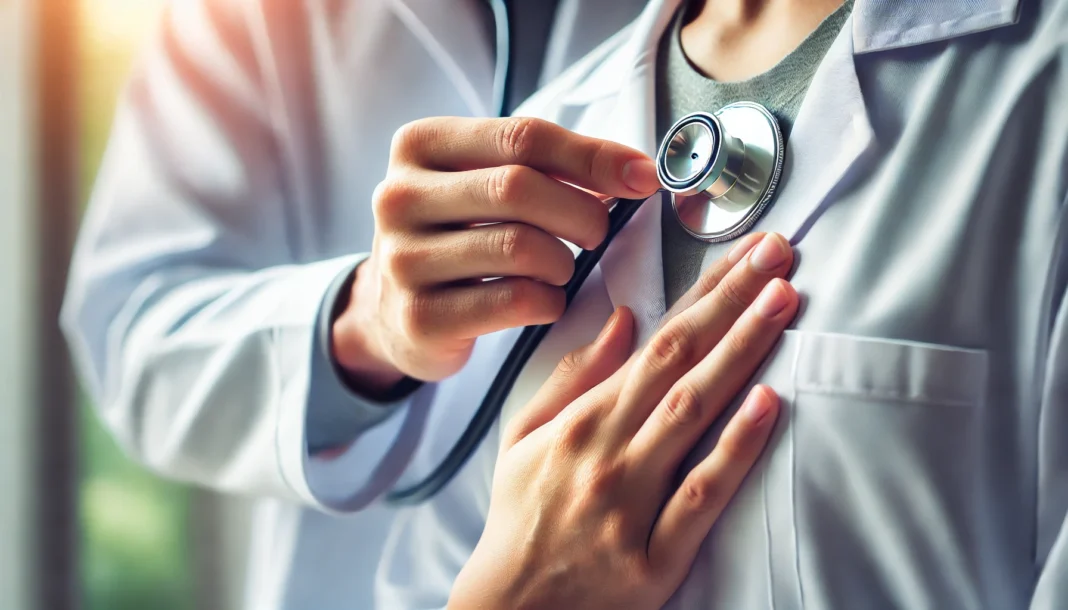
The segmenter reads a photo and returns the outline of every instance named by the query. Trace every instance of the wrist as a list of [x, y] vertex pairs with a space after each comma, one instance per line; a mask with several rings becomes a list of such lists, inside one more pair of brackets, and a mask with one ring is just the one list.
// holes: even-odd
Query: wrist
[[359, 325], [343, 317], [334, 322], [333, 329], [335, 349], [333, 355], [335, 361], [349, 383], [362, 393], [373, 397], [386, 394], [405, 379], [405, 375], [386, 361], [374, 355], [373, 351], [367, 347], [366, 337], [360, 336]]
[[530, 595], [536, 586], [532, 587], [528, 577], [534, 567], [520, 555], [509, 553], [502, 554], [484, 545], [484, 541], [480, 541], [457, 576], [449, 596], [446, 610], [539, 610], [564, 606], [548, 603], [537, 595]]
[[349, 382], [364, 394], [375, 395], [386, 394], [406, 378], [405, 374], [395, 367], [379, 347], [373, 334], [374, 323], [368, 311], [370, 305], [374, 304], [371, 261], [366, 261], [356, 267], [343, 290], [338, 294], [331, 329], [331, 357]]

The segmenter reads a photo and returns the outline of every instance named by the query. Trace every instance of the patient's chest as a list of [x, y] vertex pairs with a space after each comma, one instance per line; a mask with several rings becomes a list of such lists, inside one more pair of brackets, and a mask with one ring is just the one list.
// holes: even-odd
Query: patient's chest
[[[875, 137], [831, 191], [784, 173], [786, 194], [752, 230], [782, 232], [795, 242], [798, 264], [791, 280], [804, 299], [799, 317], [753, 381], [772, 386], [785, 406], [768, 449], [705, 543], [689, 575], [667, 608], [1025, 608], [1033, 586], [1038, 419], [1036, 372], [1041, 370], [1049, 269], [1058, 256], [1057, 228], [1065, 195], [1065, 134], [1046, 70], [1025, 54], [1000, 63], [966, 63], [958, 50], [930, 47], [902, 57], [862, 59], [861, 85]], [[598, 305], [569, 312], [542, 350], [542, 380], [561, 355], [582, 343], [574, 329], [593, 334], [613, 306], [603, 293]], [[717, 430], [711, 430], [692, 458], [699, 459], [714, 446]], [[818, 165], [817, 150], [791, 151]], [[725, 253], [726, 247], [710, 249], [705, 264]], [[807, 217], [784, 207], [810, 205]], [[823, 150], [829, 164], [838, 150]]]
[[[755, 380], [778, 391], [785, 407], [770, 447], [705, 544], [687, 582], [672, 601], [669, 608], [929, 608], [1022, 607], [1029, 594], [1033, 531], [1034, 447], [1027, 434], [1037, 425], [1031, 383], [1045, 268], [1025, 265], [1025, 244], [1041, 239], [1027, 219], [1028, 207], [1007, 206], [995, 181], [988, 191], [949, 187], [958, 169], [946, 164], [942, 178], [904, 183], [881, 164], [854, 189], [836, 198], [797, 240], [798, 265], [791, 280], [804, 300], [800, 315]], [[713, 430], [693, 457], [708, 453], [716, 438]]]

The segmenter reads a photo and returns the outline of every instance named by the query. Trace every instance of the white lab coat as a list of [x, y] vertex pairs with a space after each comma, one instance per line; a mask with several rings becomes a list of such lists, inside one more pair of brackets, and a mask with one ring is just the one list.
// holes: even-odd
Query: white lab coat
[[[973, 608], [1051, 610], [1068, 607], [1068, 113], [1068, 0], [956, 0], [895, 2], [856, 0], [852, 15], [819, 67], [791, 132], [779, 196], [754, 229], [781, 232], [797, 247], [798, 267], [792, 281], [803, 297], [802, 312], [754, 380], [775, 387], [785, 405], [769, 446], [700, 551], [689, 576], [666, 607], [673, 609]], [[680, 0], [652, 1], [631, 30], [528, 102], [519, 112], [549, 119], [574, 130], [655, 152], [655, 73], [657, 45]], [[377, 583], [381, 603], [391, 608], [440, 608], [483, 529], [500, 428], [432, 503], [406, 511], [394, 524]], [[567, 314], [551, 331], [509, 396], [502, 422], [525, 404], [566, 352], [591, 341], [616, 306], [633, 308], [644, 340], [665, 312], [659, 199], [645, 204], [617, 238]], [[478, 398], [496, 367], [465, 370], [440, 386], [430, 420]], [[420, 446], [412, 469], [430, 469], [449, 447], [437, 436]], [[478, 345], [480, 362], [501, 362], [509, 340]], [[709, 453], [718, 427], [695, 449], [695, 459]], [[705, 265], [726, 253], [726, 244], [710, 248]]]
[[[78, 367], [105, 423], [130, 454], [165, 476], [262, 498], [256, 505], [247, 607], [256, 610], [370, 608], [373, 573], [392, 512], [374, 503], [402, 471], [425, 428], [426, 403], [435, 386], [426, 386], [386, 422], [357, 438], [347, 454], [330, 462], [307, 454], [305, 434], [309, 405], [354, 400], [328, 368], [317, 365], [316, 324], [328, 286], [370, 249], [374, 228], [369, 199], [385, 172], [392, 133], [407, 121], [434, 115], [485, 116], [494, 114], [494, 42], [478, 0], [331, 0], [268, 2], [233, 0], [183, 0], [172, 3], [125, 94], [76, 249], [62, 320]], [[637, 16], [645, 0], [562, 0], [547, 55], [545, 73], [558, 72]], [[352, 517], [330, 516], [320, 511], [361, 511]]]

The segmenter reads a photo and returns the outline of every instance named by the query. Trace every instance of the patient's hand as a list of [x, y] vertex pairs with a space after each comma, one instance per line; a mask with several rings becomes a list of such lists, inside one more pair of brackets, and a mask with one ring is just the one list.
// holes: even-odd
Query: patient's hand
[[756, 386], [727, 426], [714, 450], [676, 485], [676, 475], [683, 459], [753, 374], [797, 311], [798, 296], [783, 278], [791, 267], [792, 253], [783, 237], [770, 234], [754, 249], [752, 235], [702, 277], [679, 312], [632, 359], [633, 319], [628, 309], [618, 309], [595, 342], [565, 358], [537, 395], [506, 428], [498, 460], [486, 527], [475, 551], [454, 584], [449, 609], [544, 608], [659, 608], [669, 599], [687, 573], [702, 541], [761, 453], [778, 413], [778, 398], [768, 387]]

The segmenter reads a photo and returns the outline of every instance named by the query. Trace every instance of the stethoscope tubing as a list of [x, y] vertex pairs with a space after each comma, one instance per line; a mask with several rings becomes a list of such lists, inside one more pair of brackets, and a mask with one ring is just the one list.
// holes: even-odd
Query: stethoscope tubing
[[[450, 451], [438, 466], [422, 480], [408, 487], [393, 490], [385, 497], [386, 503], [394, 505], [415, 505], [430, 499], [455, 477], [474, 453], [485, 438], [501, 411], [508, 396], [527, 363], [553, 325], [553, 323], [524, 327], [470, 422]], [[608, 235], [596, 249], [582, 251], [576, 259], [575, 270], [571, 278], [564, 287], [566, 308], [570, 305], [593, 270], [600, 261], [611, 242], [633, 216], [645, 199], [619, 199], [612, 203], [611, 199], [605, 203], [610, 206]]]
[[493, 13], [496, 38], [495, 43], [495, 51], [496, 57], [494, 81], [494, 98], [497, 116], [507, 116], [511, 103], [512, 80], [514, 76], [511, 66], [513, 51], [513, 41], [510, 28], [510, 16], [507, 2], [503, 0], [487, 0]]

